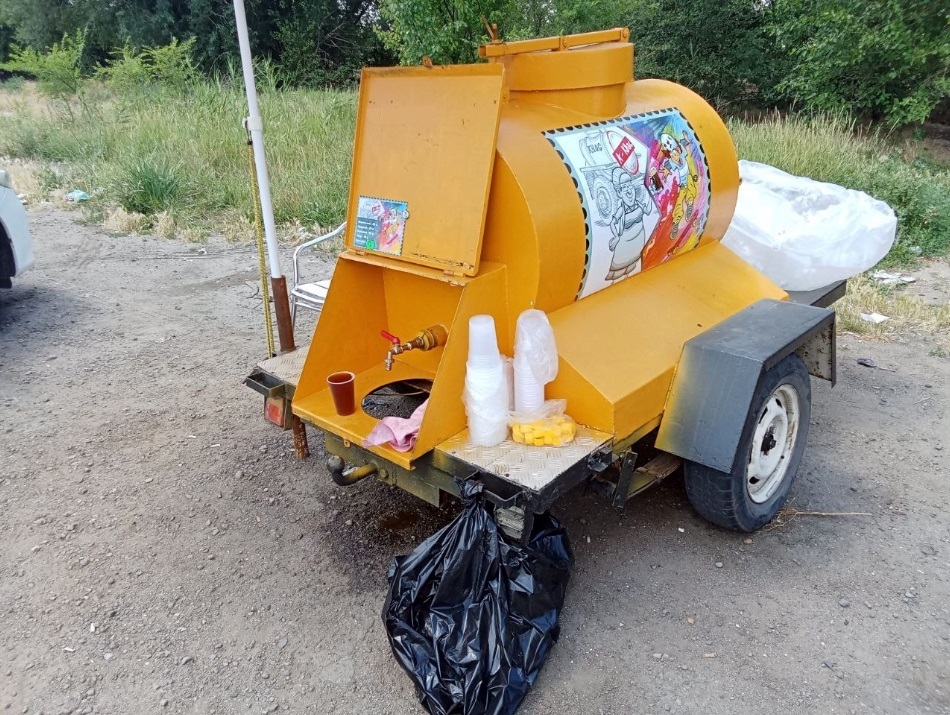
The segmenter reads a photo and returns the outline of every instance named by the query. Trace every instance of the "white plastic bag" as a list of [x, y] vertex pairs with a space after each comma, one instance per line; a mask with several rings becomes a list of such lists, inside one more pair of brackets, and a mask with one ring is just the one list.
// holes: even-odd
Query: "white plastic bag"
[[558, 368], [558, 354], [553, 330], [545, 313], [535, 309], [529, 309], [519, 315], [516, 327], [514, 364], [514, 408], [521, 411], [533, 411], [539, 409], [544, 402], [545, 385], [556, 377]]
[[813, 290], [850, 277], [874, 266], [888, 253], [895, 239], [897, 220], [895, 214], [887, 204], [861, 192], [789, 174], [774, 167], [756, 162], [739, 161], [741, 181], [735, 215], [721, 242], [786, 290], [803, 291]]
[[530, 412], [512, 412], [509, 416], [509, 425], [511, 429], [513, 441], [532, 446], [560, 447], [573, 441], [576, 434], [576, 424], [572, 418], [565, 414], [567, 401], [563, 399], [552, 399], [544, 402], [541, 407]]
[[522, 311], [517, 320], [516, 331], [515, 354], [516, 363], [522, 360], [529, 366], [537, 381], [543, 386], [556, 378], [558, 370], [558, 354], [553, 330], [545, 313], [536, 309]]
[[528, 411], [513, 411], [508, 414], [508, 421], [509, 425], [517, 423], [525, 423], [557, 416], [564, 415], [566, 411], [567, 403], [566, 399], [551, 399], [545, 401], [539, 408]]
[[494, 446], [505, 440], [508, 435], [508, 391], [501, 362], [495, 368], [469, 370], [466, 376], [463, 397], [466, 411], [469, 433], [469, 441], [474, 445], [487, 447]]

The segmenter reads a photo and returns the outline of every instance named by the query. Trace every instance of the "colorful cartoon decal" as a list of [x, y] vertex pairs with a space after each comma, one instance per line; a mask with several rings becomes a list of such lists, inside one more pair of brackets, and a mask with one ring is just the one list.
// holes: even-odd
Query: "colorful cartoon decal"
[[358, 202], [354, 242], [354, 247], [395, 255], [401, 255], [405, 225], [408, 215], [406, 202], [361, 196]]
[[695, 248], [705, 227], [709, 210], [710, 183], [706, 158], [694, 132], [679, 110], [669, 109], [609, 121], [549, 131], [544, 134], [558, 152], [575, 181], [584, 211], [587, 234], [587, 254], [584, 274], [577, 295], [579, 299], [607, 287], [616, 281], [666, 261], [675, 255]]

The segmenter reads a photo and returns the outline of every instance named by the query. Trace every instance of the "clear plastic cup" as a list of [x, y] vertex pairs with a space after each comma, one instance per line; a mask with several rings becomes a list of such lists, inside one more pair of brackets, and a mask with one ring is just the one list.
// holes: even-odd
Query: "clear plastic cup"
[[500, 362], [500, 358], [494, 321], [491, 315], [477, 315], [471, 317], [469, 323], [469, 341], [468, 362], [474, 367], [485, 367], [494, 366]]
[[480, 446], [493, 446], [505, 440], [508, 435], [507, 417], [508, 413], [508, 391], [505, 383], [503, 370], [500, 364], [491, 370], [477, 370], [466, 375], [465, 390], [465, 401], [470, 443]]
[[530, 365], [526, 360], [520, 360], [516, 358], [514, 364], [514, 395], [515, 411], [519, 413], [532, 413], [541, 408], [545, 400], [545, 386], [538, 381]]

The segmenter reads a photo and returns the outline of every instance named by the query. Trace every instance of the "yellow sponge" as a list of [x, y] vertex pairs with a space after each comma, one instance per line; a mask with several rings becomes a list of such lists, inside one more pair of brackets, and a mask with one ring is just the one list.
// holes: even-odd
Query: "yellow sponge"
[[576, 424], [572, 418], [566, 415], [558, 415], [551, 417], [545, 418], [528, 423], [512, 423], [512, 439], [519, 443], [536, 446], [546, 446], [559, 447], [572, 441], [576, 434]]

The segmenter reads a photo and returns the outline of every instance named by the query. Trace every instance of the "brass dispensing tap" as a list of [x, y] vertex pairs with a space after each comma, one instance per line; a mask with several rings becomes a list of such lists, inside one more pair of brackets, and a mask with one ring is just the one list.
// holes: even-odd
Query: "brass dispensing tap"
[[381, 336], [390, 342], [391, 346], [385, 360], [385, 366], [387, 371], [391, 370], [395, 356], [413, 350], [427, 351], [439, 346], [444, 345], [447, 339], [447, 329], [441, 325], [436, 325], [420, 331], [412, 340], [405, 343], [401, 342], [400, 338], [386, 331], [381, 331]]

